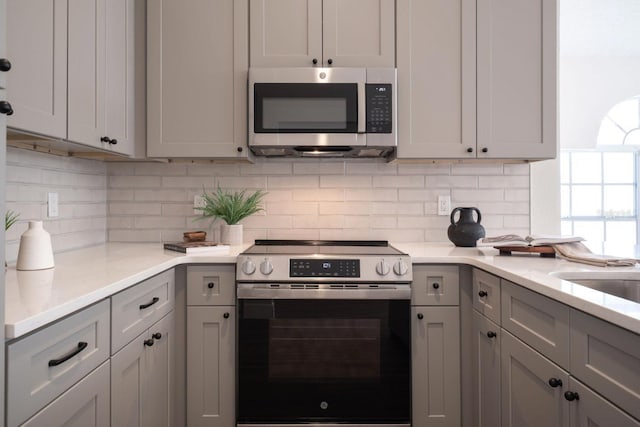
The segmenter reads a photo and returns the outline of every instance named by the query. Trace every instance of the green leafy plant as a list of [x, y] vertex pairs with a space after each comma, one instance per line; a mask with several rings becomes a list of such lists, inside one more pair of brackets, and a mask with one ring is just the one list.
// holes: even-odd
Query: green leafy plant
[[204, 206], [195, 208], [197, 210], [202, 211], [202, 216], [198, 219], [205, 218], [221, 219], [229, 225], [233, 225], [245, 218], [264, 209], [260, 205], [263, 197], [267, 194], [264, 190], [259, 190], [249, 195], [246, 194], [246, 190], [233, 192], [226, 191], [218, 187], [216, 191], [209, 194], [203, 190]]
[[20, 214], [10, 210], [9, 210], [5, 212], [5, 231], [9, 229], [12, 225], [16, 223], [20, 215]]

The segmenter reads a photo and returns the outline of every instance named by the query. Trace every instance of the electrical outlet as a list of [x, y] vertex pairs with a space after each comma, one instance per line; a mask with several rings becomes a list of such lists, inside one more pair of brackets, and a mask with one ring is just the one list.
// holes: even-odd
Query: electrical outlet
[[194, 214], [198, 215], [202, 215], [202, 211], [194, 208], [201, 208], [205, 206], [205, 200], [203, 196], [201, 195], [195, 195], [193, 204], [194, 210], [193, 209]]
[[451, 203], [450, 196], [446, 195], [442, 195], [444, 196], [438, 196], [438, 210], [437, 214], [441, 216], [446, 216], [450, 214], [451, 208]]
[[58, 198], [58, 193], [48, 193], [47, 206], [48, 217], [50, 218], [54, 217], [58, 217], [59, 213]]

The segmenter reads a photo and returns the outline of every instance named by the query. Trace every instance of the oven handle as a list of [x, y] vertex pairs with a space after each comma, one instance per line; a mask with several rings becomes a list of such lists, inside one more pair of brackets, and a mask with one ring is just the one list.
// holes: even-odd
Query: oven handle
[[245, 283], [237, 283], [237, 299], [306, 299], [363, 300], [409, 300], [411, 297], [411, 288], [409, 284], [397, 285], [359, 285], [356, 287], [347, 287], [337, 288], [336, 285], [309, 285], [309, 287], [293, 287], [284, 285]]

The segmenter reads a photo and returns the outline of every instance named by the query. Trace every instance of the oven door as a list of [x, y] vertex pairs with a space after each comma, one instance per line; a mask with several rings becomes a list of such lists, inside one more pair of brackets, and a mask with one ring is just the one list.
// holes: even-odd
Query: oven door
[[406, 299], [239, 299], [238, 357], [238, 425], [275, 425], [303, 423], [377, 425], [410, 425], [410, 301]]

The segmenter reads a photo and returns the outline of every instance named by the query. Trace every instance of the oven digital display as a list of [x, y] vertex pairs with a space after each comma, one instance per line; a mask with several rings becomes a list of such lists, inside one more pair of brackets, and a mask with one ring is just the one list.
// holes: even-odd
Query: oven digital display
[[313, 259], [290, 259], [290, 277], [335, 277], [360, 278], [360, 259], [325, 259], [321, 260]]

